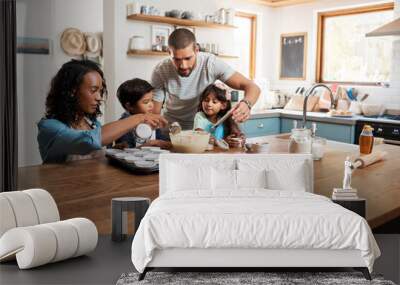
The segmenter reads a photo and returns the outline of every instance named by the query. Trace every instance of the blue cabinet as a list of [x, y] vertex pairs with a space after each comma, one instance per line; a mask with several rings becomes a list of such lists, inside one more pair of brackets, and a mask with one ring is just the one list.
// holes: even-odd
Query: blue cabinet
[[[348, 143], [354, 143], [355, 127], [354, 125], [345, 125], [330, 123], [320, 122], [316, 122], [317, 128], [316, 135], [330, 140]], [[294, 119], [281, 118], [281, 126], [280, 133], [289, 133], [293, 127], [293, 123]], [[308, 121], [306, 127], [311, 128], [311, 123], [314, 121]], [[302, 120], [296, 120], [300, 122]]]
[[250, 119], [245, 122], [240, 126], [246, 137], [255, 137], [271, 135], [275, 134], [279, 134], [281, 129], [280, 124], [280, 118], [278, 117], [268, 117], [266, 118]]

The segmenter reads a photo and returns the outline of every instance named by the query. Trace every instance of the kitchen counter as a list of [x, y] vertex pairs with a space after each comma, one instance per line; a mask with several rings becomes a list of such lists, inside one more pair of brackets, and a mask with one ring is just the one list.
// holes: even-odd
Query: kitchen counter
[[[355, 125], [357, 121], [379, 122], [381, 123], [400, 124], [400, 120], [394, 120], [382, 118], [372, 118], [359, 115], [355, 115], [351, 117], [334, 117], [330, 116], [326, 113], [320, 112], [307, 112], [307, 120], [311, 120], [320, 122], [324, 122], [340, 124], [345, 125]], [[267, 110], [259, 110], [251, 112], [251, 119], [267, 118], [269, 117], [286, 118], [302, 120], [303, 111], [298, 111], [279, 109], [269, 109]]]
[[[158, 174], [146, 175], [135, 175], [109, 164], [105, 157], [96, 159], [75, 161], [64, 164], [52, 164], [24, 167], [18, 169], [18, 189], [39, 188], [45, 189], [52, 194], [59, 208], [61, 219], [66, 219], [76, 217], [85, 217], [94, 221], [100, 233], [109, 234], [111, 230], [110, 206], [112, 197], [136, 196], [147, 197], [153, 200], [158, 196], [158, 184], [159, 178]], [[389, 153], [387, 160], [376, 163], [364, 169], [358, 169], [353, 174], [352, 186], [357, 189], [360, 197], [367, 199], [367, 220], [373, 229], [395, 218], [400, 216], [400, 146], [388, 145], [381, 145], [375, 148], [384, 150]], [[343, 163], [346, 157], [357, 151], [357, 147], [350, 144], [330, 142], [323, 160], [314, 162], [314, 193], [330, 197], [333, 187], [341, 187], [343, 176]], [[237, 149], [230, 152], [241, 152], [242, 150]], [[277, 139], [284, 144], [287, 140]], [[287, 149], [284, 145], [283, 149]]]

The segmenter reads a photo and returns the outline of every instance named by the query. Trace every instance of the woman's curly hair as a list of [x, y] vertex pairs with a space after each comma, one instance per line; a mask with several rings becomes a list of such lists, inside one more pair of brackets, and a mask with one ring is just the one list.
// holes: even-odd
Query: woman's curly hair
[[[103, 72], [99, 66], [99, 65], [92, 61], [88, 60], [71, 60], [63, 65], [51, 81], [50, 91], [49, 92], [46, 99], [46, 112], [45, 117], [48, 119], [56, 119], [70, 126], [77, 118], [77, 115], [79, 111], [79, 103], [77, 97], [73, 96], [77, 91], [82, 83], [84, 77], [87, 73], [95, 71], [99, 73], [102, 79], [102, 90], [101, 97], [103, 98], [107, 96], [107, 88]], [[100, 110], [100, 106], [98, 106], [96, 111], [92, 114], [85, 114], [90, 120], [94, 121], [98, 116], [102, 114]]]

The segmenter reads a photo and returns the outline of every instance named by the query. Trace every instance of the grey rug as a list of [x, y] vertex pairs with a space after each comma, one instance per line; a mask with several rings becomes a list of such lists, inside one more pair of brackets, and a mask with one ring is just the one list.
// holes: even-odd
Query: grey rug
[[154, 284], [160, 285], [167, 284], [175, 285], [192, 284], [201, 284], [244, 285], [248, 284], [287, 285], [307, 284], [346, 285], [370, 284], [377, 285], [396, 285], [392, 281], [384, 280], [382, 276], [376, 275], [372, 275], [373, 281], [366, 280], [361, 273], [357, 272], [148, 272], [144, 280], [138, 281], [139, 273], [132, 273], [122, 274], [115, 285], [126, 285], [141, 284], [139, 285]]

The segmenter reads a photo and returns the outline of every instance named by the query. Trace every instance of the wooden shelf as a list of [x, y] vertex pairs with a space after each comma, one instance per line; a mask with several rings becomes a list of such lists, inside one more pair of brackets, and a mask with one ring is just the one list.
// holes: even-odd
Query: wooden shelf
[[199, 27], [216, 28], [220, 29], [225, 28], [237, 28], [236, 26], [223, 24], [212, 23], [203, 21], [195, 20], [191, 20], [176, 18], [160, 16], [149, 15], [137, 14], [134, 14], [127, 16], [127, 20], [143, 21], [167, 24], [181, 26], [192, 26]]
[[[148, 50], [129, 50], [127, 53], [128, 56], [160, 56], [162, 57], [167, 56], [170, 54], [167, 52], [163, 52]], [[230, 59], [236, 59], [240, 58], [238, 56], [228, 55], [217, 55], [218, 57]]]

